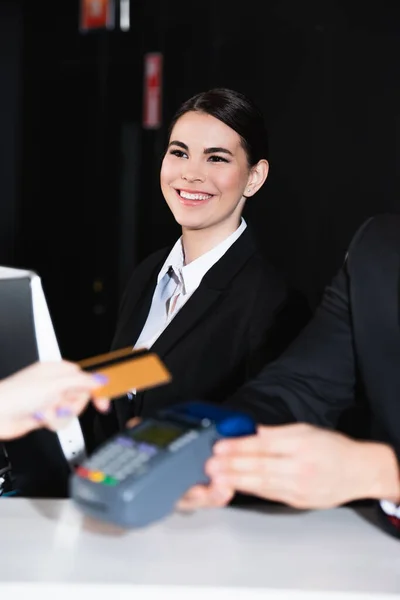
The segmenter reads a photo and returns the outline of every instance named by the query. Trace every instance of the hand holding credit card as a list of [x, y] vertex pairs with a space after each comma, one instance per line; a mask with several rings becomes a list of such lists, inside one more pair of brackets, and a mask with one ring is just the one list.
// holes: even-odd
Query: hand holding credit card
[[130, 347], [78, 361], [78, 365], [84, 370], [90, 372], [94, 371], [102, 375], [106, 376], [108, 380], [106, 384], [96, 389], [93, 393], [94, 398], [106, 397], [111, 399], [125, 394], [134, 389], [139, 391], [168, 383], [172, 378], [170, 373], [159, 357], [145, 349], [138, 350], [134, 350]]

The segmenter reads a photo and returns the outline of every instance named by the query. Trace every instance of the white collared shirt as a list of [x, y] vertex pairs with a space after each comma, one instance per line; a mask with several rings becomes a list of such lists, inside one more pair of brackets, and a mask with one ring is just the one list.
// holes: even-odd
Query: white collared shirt
[[[187, 265], [184, 264], [184, 254], [181, 237], [176, 242], [159, 273], [156, 287], [154, 292], [151, 307], [147, 319], [140, 335], [133, 348], [150, 348], [160, 336], [174, 317], [189, 299], [199, 286], [204, 276], [209, 270], [227, 251], [236, 241], [247, 227], [246, 223], [243, 218], [238, 229], [212, 249]], [[172, 313], [168, 314], [168, 301], [177, 289], [179, 285], [179, 295]]]

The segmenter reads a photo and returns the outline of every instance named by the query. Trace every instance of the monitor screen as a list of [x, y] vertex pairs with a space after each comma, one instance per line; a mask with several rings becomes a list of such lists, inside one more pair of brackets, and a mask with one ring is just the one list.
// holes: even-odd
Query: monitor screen
[[36, 337], [31, 292], [31, 278], [28, 272], [23, 275], [17, 270], [0, 268], [0, 380], [29, 365], [39, 359]]
[[[37, 361], [60, 360], [61, 355], [39, 276], [30, 271], [0, 267], [0, 380]], [[57, 434], [45, 429], [34, 431], [24, 437], [7, 442], [6, 446], [17, 488], [22, 496], [65, 496], [68, 491], [68, 478], [70, 471], [59, 441], [66, 439], [66, 448], [71, 427], [76, 427], [78, 421], [74, 420]]]

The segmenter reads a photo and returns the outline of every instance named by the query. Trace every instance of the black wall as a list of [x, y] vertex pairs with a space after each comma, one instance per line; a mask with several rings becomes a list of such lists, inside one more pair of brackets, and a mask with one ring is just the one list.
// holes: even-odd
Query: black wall
[[[378, 212], [399, 212], [399, 161], [397, 146], [400, 105], [400, 9], [391, 3], [317, 0], [251, 0], [237, 10], [227, 0], [211, 3], [131, 0], [131, 32], [78, 33], [78, 0], [58, 0], [56, 13], [51, 2], [15, 2], [12, 24], [0, 20], [0, 73], [2, 77], [2, 109], [0, 116], [2, 127], [0, 181], [2, 196], [1, 261], [38, 269], [42, 278], [64, 355], [76, 359], [109, 347], [121, 291], [131, 268], [151, 251], [174, 241], [179, 233], [159, 192], [158, 171], [166, 135], [166, 125], [179, 104], [192, 94], [214, 86], [230, 86], [251, 95], [264, 111], [270, 134], [270, 176], [265, 187], [249, 205], [246, 213], [262, 248], [316, 304], [325, 285], [342, 262], [350, 238], [365, 218]], [[145, 51], [163, 51], [165, 64], [164, 87], [164, 127], [157, 131], [141, 130], [143, 57]], [[18, 236], [9, 233], [16, 225]]]
[[[121, 218], [130, 212], [121, 205], [126, 199], [121, 182], [126, 148], [130, 149], [129, 139], [123, 147], [123, 125], [136, 119], [140, 104], [140, 94], [133, 95], [132, 91], [137, 82], [137, 66], [141, 62], [134, 36], [111, 35], [107, 32], [80, 33], [78, 27], [79, 1], [57, 2], [57, 11], [51, 10], [50, 2], [24, 3], [23, 106], [20, 115], [23, 121], [23, 151], [21, 204], [17, 264], [35, 268], [41, 276], [63, 355], [69, 358], [77, 359], [108, 349], [113, 332], [121, 288], [119, 262], [122, 230], [128, 237], [127, 222]], [[130, 253], [129, 240], [125, 241], [125, 253]], [[130, 115], [126, 116], [125, 104], [129, 104]], [[135, 231], [130, 232], [133, 247]]]
[[21, 109], [22, 45], [22, 10], [18, 3], [3, 0], [0, 4], [0, 265], [11, 265], [15, 259], [17, 227], [17, 219], [19, 194], [20, 156], [21, 149], [20, 140], [21, 132], [19, 120]]

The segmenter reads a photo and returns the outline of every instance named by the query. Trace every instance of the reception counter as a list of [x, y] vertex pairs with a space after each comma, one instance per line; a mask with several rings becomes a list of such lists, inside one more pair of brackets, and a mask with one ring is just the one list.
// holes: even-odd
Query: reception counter
[[374, 524], [374, 514], [368, 509], [343, 508], [325, 511], [300, 512], [273, 506], [254, 509], [229, 508], [205, 511], [187, 515], [176, 514], [143, 530], [124, 531], [83, 517], [69, 500], [31, 500], [10, 498], [0, 500], [0, 599], [17, 600], [40, 596], [41, 600], [79, 600], [83, 598], [145, 600], [149, 598], [195, 600], [199, 598], [224, 600], [265, 599], [275, 600], [369, 599], [380, 600], [400, 596], [400, 543], [383, 532]]

